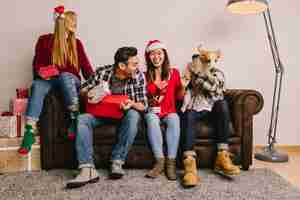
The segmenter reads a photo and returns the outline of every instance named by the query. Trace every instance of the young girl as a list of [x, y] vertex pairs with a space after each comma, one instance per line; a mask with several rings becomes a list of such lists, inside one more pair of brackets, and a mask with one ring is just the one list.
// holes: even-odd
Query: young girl
[[[86, 80], [94, 72], [86, 55], [82, 44], [78, 38], [77, 40], [75, 34], [77, 26], [77, 20], [76, 13], [69, 11], [65, 12], [63, 6], [55, 7], [55, 26], [54, 33], [40, 36], [36, 45], [35, 54], [33, 61], [34, 73], [35, 78], [33, 81], [31, 88], [31, 94], [26, 113], [26, 120], [25, 131], [23, 141], [19, 150], [19, 153], [26, 154], [31, 150], [31, 146], [36, 141], [34, 136], [37, 131], [37, 121], [38, 121], [42, 110], [44, 99], [49, 90], [53, 88], [62, 92], [66, 106], [70, 112], [71, 120], [71, 125], [68, 130], [68, 136], [70, 139], [74, 139], [76, 127], [76, 119], [79, 109], [78, 87], [80, 86], [80, 77], [79, 73], [81, 72]], [[52, 73], [53, 76], [48, 76], [42, 71], [47, 68], [51, 68], [51, 72], [56, 71], [56, 73]], [[49, 75], [49, 71], [45, 73]]]
[[[166, 167], [166, 175], [169, 180], [176, 180], [176, 158], [180, 134], [180, 125], [179, 118], [176, 112], [176, 100], [183, 97], [183, 92], [184, 90], [181, 84], [180, 75], [177, 69], [170, 67], [167, 51], [164, 45], [159, 40], [151, 40], [146, 47], [145, 57], [147, 66], [146, 79], [147, 77], [147, 90], [148, 94], [149, 108], [145, 115], [147, 126], [147, 133], [156, 161], [154, 167], [146, 175], [146, 177], [154, 178], [159, 176], [164, 170]], [[165, 124], [167, 128], [166, 128], [167, 156], [166, 160], [163, 151], [163, 138], [160, 126], [161, 122]]]

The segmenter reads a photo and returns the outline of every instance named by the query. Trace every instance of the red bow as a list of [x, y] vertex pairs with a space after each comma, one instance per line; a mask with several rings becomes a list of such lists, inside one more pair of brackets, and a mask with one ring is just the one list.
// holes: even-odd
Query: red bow
[[64, 6], [60, 5], [62, 6], [58, 6], [54, 8], [54, 11], [59, 14], [63, 14], [65, 9]]

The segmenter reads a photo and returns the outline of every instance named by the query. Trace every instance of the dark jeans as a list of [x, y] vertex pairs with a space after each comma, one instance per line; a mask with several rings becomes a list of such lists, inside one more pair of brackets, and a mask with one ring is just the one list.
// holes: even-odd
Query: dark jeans
[[216, 102], [215, 102], [211, 112], [207, 111], [205, 111], [197, 112], [192, 110], [186, 111], [183, 115], [184, 121], [183, 126], [184, 133], [183, 137], [184, 141], [183, 149], [184, 151], [188, 151], [193, 150], [193, 146], [195, 141], [196, 135], [196, 130], [195, 126], [197, 121], [202, 119], [208, 117], [209, 120], [211, 120], [214, 126], [216, 134], [216, 142], [218, 143], [222, 143], [227, 144], [228, 142], [228, 138], [230, 133], [229, 124], [231, 119], [230, 118], [230, 114], [228, 104], [225, 100], [220, 100]]

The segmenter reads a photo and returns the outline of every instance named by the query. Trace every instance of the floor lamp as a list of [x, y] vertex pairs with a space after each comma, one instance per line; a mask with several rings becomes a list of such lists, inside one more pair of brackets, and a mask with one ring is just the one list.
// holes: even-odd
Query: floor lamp
[[271, 117], [268, 134], [268, 145], [263, 148], [262, 152], [256, 153], [255, 158], [259, 160], [271, 162], [288, 162], [288, 154], [278, 152], [275, 148], [277, 127], [278, 119], [278, 115], [280, 99], [281, 95], [282, 81], [284, 70], [284, 68], [280, 59], [276, 38], [275, 37], [269, 4], [267, 0], [229, 0], [227, 4], [227, 8], [230, 12], [238, 14], [252, 14], [263, 13], [264, 20], [266, 28], [269, 43], [274, 63], [275, 71], [276, 72], [275, 77], [274, 89], [272, 106]]

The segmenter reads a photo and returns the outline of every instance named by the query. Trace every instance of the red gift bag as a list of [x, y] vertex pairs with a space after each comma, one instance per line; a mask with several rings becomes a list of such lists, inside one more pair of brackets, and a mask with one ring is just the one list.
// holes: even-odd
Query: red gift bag
[[106, 95], [99, 103], [95, 104], [89, 103], [87, 101], [86, 108], [86, 112], [91, 114], [96, 117], [103, 117], [115, 119], [121, 119], [123, 116], [123, 111], [120, 107], [120, 104], [125, 101], [129, 99], [128, 96], [124, 95]]
[[11, 111], [12, 111], [14, 115], [24, 115], [26, 111], [28, 102], [28, 99], [26, 98], [13, 98], [11, 101]]

